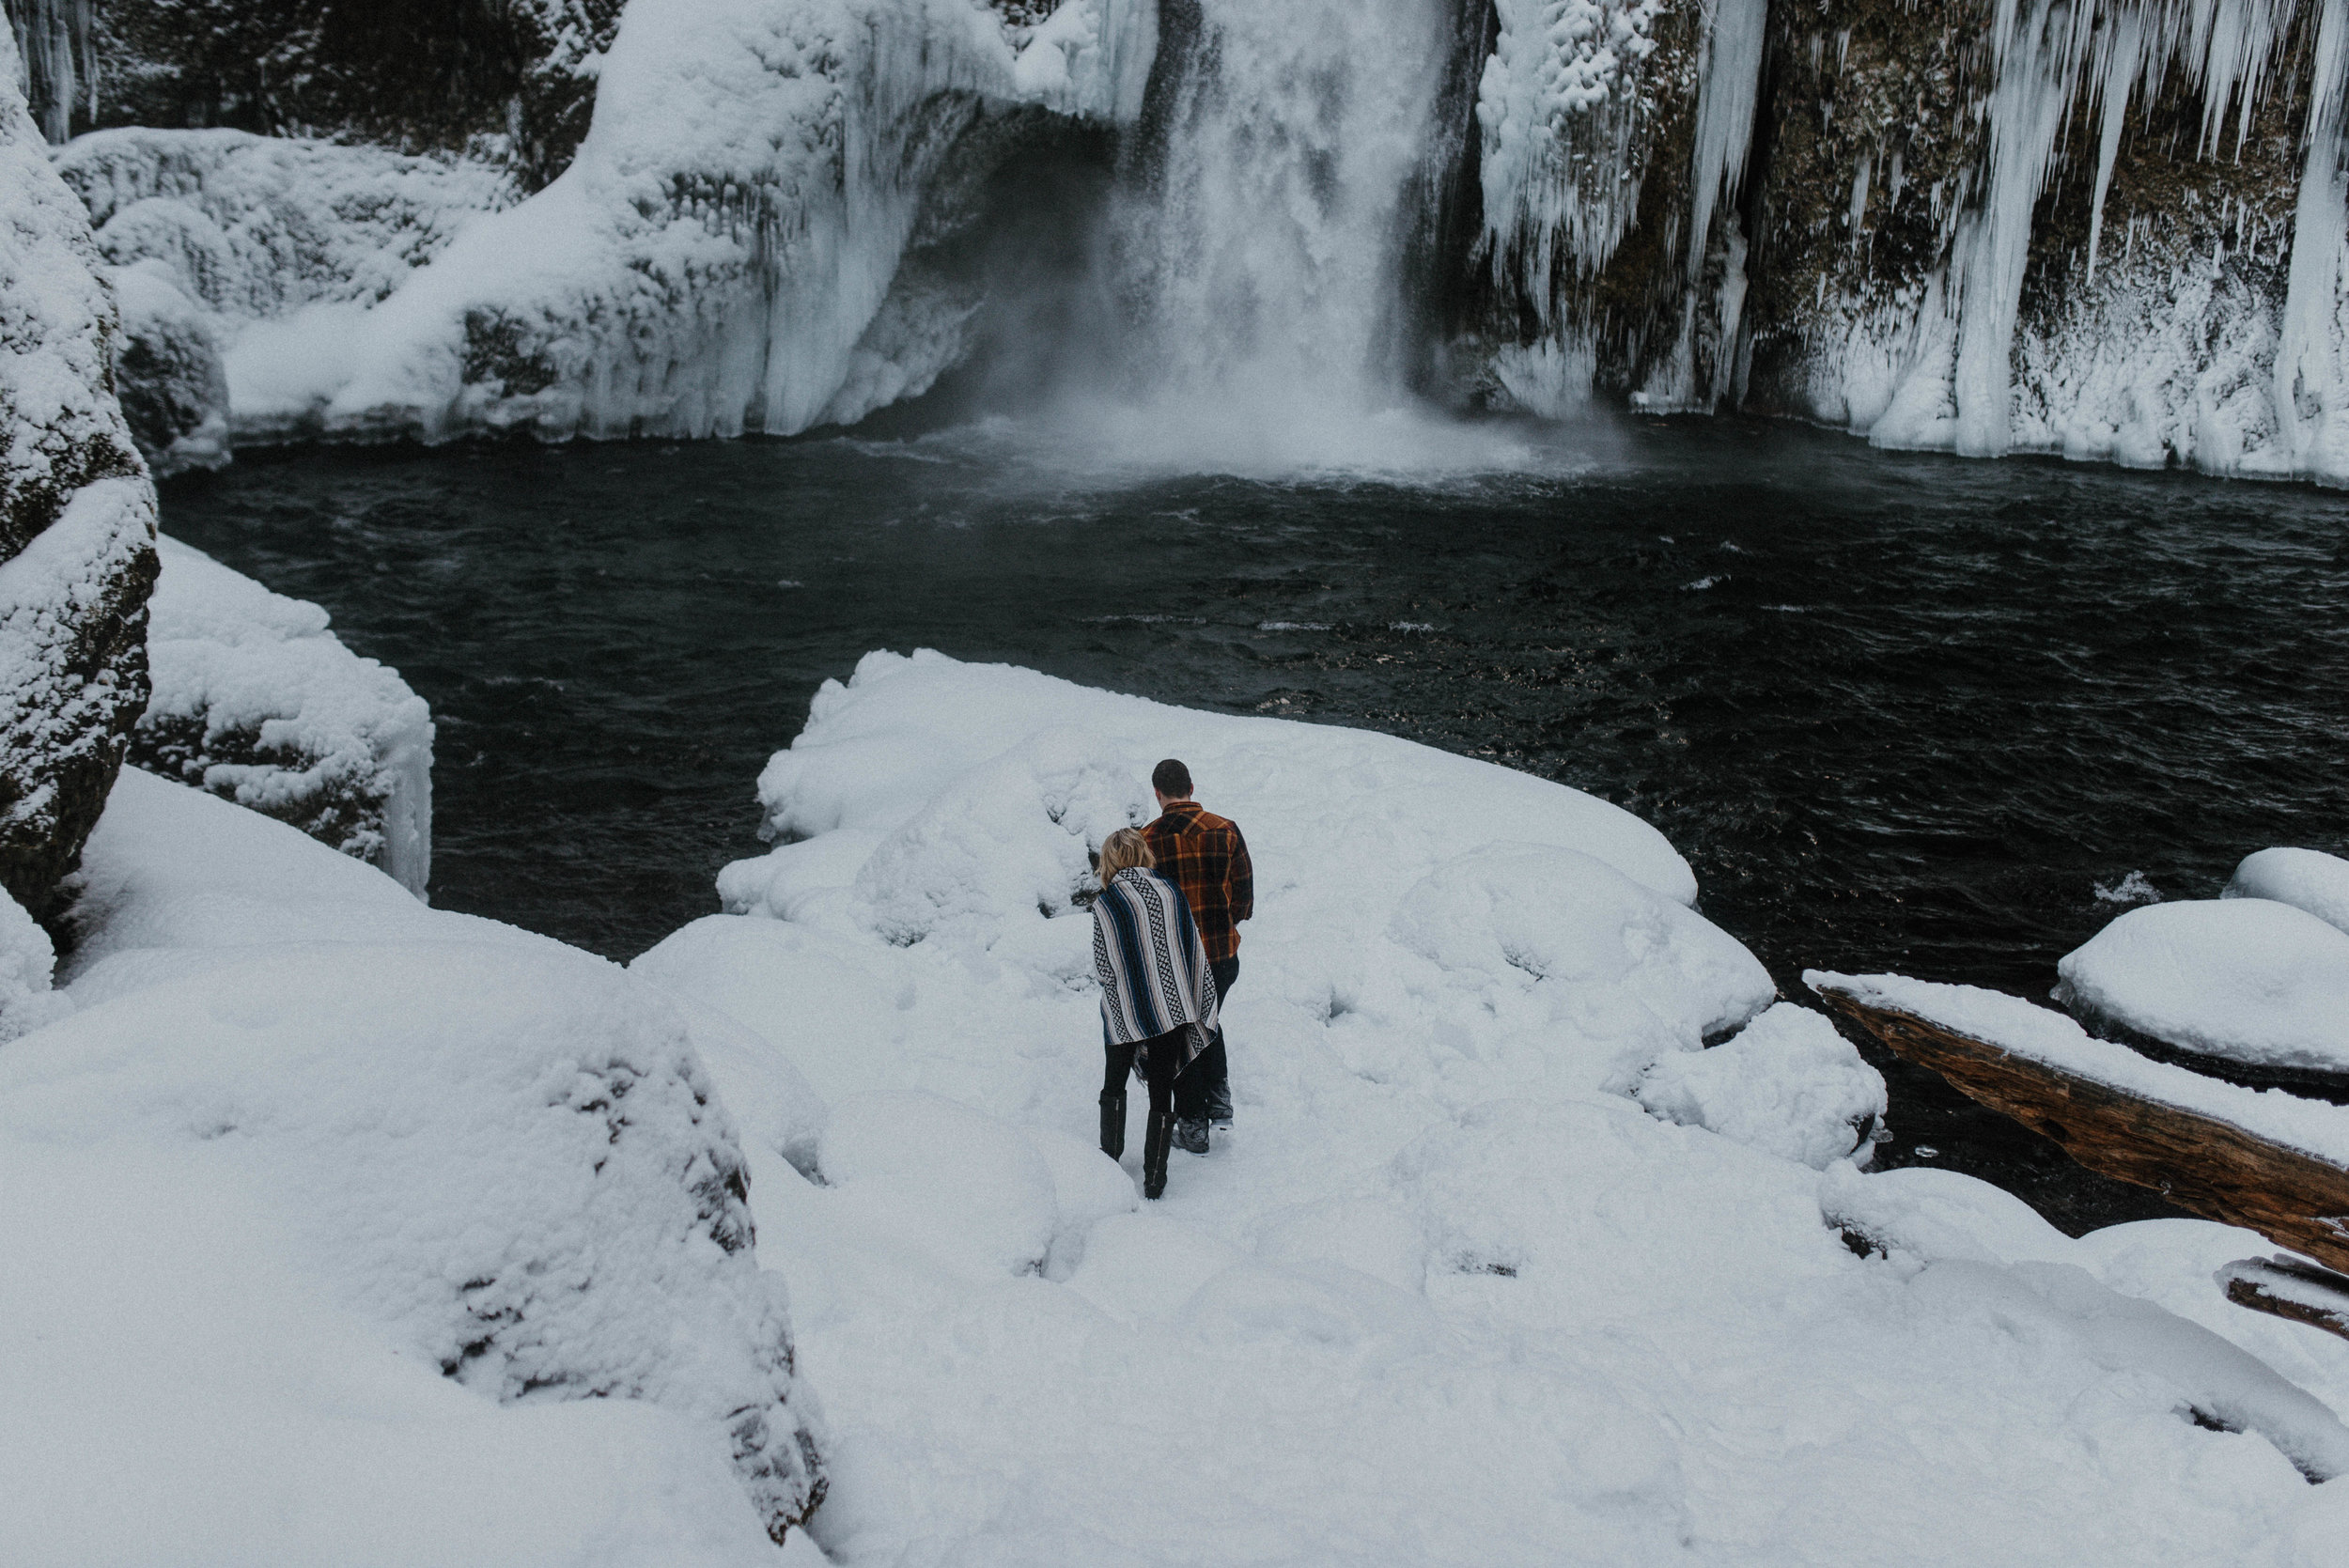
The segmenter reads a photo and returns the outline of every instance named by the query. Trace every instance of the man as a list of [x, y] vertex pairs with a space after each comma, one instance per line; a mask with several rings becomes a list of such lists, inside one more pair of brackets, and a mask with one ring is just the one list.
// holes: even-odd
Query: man
[[[1220, 998], [1227, 998], [1238, 973], [1237, 924], [1252, 915], [1252, 869], [1244, 839], [1235, 823], [1206, 812], [1192, 799], [1193, 783], [1183, 762], [1167, 758], [1153, 770], [1153, 787], [1162, 814], [1143, 830], [1159, 873], [1176, 883], [1189, 903], [1209, 962]], [[1175, 1081], [1175, 1143], [1192, 1155], [1208, 1153], [1210, 1122], [1228, 1132], [1233, 1115], [1224, 1034], [1220, 1023], [1208, 1044]]]

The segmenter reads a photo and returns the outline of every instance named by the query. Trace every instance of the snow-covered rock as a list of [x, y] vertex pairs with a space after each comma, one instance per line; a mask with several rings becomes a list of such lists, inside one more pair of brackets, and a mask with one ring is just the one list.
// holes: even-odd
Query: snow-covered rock
[[[601, 1439], [648, 1459], [618, 1515], [714, 1506], [713, 1522], [675, 1524], [712, 1560], [739, 1517], [779, 1536], [821, 1499], [820, 1421], [795, 1374], [785, 1293], [754, 1262], [740, 1150], [693, 1045], [694, 1027], [660, 989], [588, 955], [485, 921], [429, 911], [384, 877], [271, 821], [196, 791], [126, 769], [85, 858], [71, 1014], [0, 1051], [0, 1156], [20, 1169], [46, 1157], [71, 1172], [101, 1148], [112, 1170], [107, 1200], [173, 1206], [183, 1188], [224, 1204], [201, 1234], [259, 1282], [297, 1281], [287, 1297], [203, 1321], [235, 1347], [277, 1330], [305, 1367], [339, 1345], [361, 1355], [382, 1392], [356, 1403], [317, 1374], [262, 1389], [274, 1428], [238, 1440], [266, 1446], [324, 1422], [354, 1421], [362, 1447], [394, 1458], [394, 1487], [453, 1420], [462, 1444], [494, 1440], [475, 1415], [419, 1399], [417, 1374], [434, 1374], [499, 1405], [649, 1405], [668, 1417], [619, 1417]], [[11, 1186], [18, 1273], [76, 1274], [73, 1185]], [[280, 1542], [342, 1540], [337, 1483], [309, 1502], [258, 1502], [267, 1469], [238, 1479], [204, 1514], [266, 1513]], [[89, 1466], [125, 1439], [103, 1405], [45, 1436]], [[596, 1422], [521, 1421], [509, 1433], [523, 1445], [594, 1443]], [[45, 1323], [55, 1303], [38, 1291], [18, 1296], [7, 1343]], [[99, 1542], [170, 1513], [170, 1491], [130, 1504], [129, 1524], [96, 1529]], [[58, 1457], [0, 1447], [13, 1491]], [[745, 1491], [714, 1499], [705, 1478], [729, 1456]], [[516, 1526], [524, 1553], [544, 1549], [545, 1522], [524, 1508]], [[160, 1329], [126, 1306], [117, 1326], [142, 1343]], [[453, 1559], [504, 1554], [460, 1533]], [[186, 1438], [177, 1419], [136, 1446]], [[166, 1289], [148, 1313], [181, 1309]], [[467, 1500], [459, 1523], [488, 1524]]]
[[154, 694], [133, 735], [131, 760], [139, 767], [197, 785], [290, 824], [337, 849], [379, 866], [419, 896], [429, 880], [433, 726], [428, 706], [387, 666], [350, 653], [329, 629], [329, 615], [318, 605], [279, 596], [178, 540], [159, 539], [162, 569], [150, 604], [149, 652]]
[[1739, 1028], [1772, 1001], [1775, 989], [1766, 970], [1744, 946], [1691, 910], [1640, 885], [1594, 856], [1560, 846], [1501, 843], [1478, 849], [1439, 864], [1404, 894], [1388, 929], [1396, 944], [1451, 972], [1529, 991], [1547, 985], [1560, 1009], [1589, 1008], [1598, 993], [1646, 1011], [1686, 1049]]
[[19, 89], [21, 66], [12, 32], [0, 40], [0, 891], [40, 912], [101, 813], [131, 729], [147, 700], [144, 605], [155, 573], [153, 486], [116, 400], [112, 370], [118, 323], [82, 204], [55, 178]]
[[1771, 1004], [1727, 1043], [1701, 1052], [1665, 1054], [1641, 1079], [1635, 1096], [1651, 1113], [1684, 1126], [1697, 1126], [1818, 1170], [1856, 1156], [1863, 1164], [1873, 1151], [1871, 1140], [1889, 1108], [1885, 1082], [1823, 1015], [1789, 1002]]
[[2312, 915], [2349, 934], [2349, 861], [2321, 851], [2300, 848], [2278, 847], [2256, 851], [2239, 864], [2221, 896], [2225, 898], [2255, 898], [2285, 903]]
[[2130, 910], [2060, 961], [2056, 1000], [2083, 1017], [2115, 1024], [2186, 1050], [2263, 1066], [2333, 1071], [2349, 1070], [2349, 933], [2286, 903], [2256, 897], [2169, 902]]

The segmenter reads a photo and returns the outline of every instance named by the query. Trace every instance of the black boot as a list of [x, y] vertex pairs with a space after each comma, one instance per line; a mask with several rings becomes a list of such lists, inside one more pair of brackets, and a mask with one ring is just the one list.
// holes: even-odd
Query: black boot
[[1150, 1201], [1160, 1198], [1165, 1188], [1174, 1119], [1170, 1112], [1154, 1111], [1147, 1119], [1143, 1155], [1143, 1196]]
[[1177, 1119], [1174, 1133], [1174, 1141], [1177, 1146], [1195, 1156], [1206, 1156], [1209, 1152], [1209, 1122], [1205, 1118], [1186, 1118]]
[[1125, 1142], [1128, 1112], [1127, 1094], [1122, 1089], [1114, 1092], [1106, 1091], [1099, 1096], [1100, 1115], [1100, 1146], [1103, 1153], [1113, 1160], [1121, 1159]]

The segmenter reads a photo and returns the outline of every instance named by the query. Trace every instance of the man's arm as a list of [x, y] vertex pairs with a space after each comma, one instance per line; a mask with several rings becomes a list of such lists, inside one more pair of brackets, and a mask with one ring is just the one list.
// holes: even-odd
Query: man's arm
[[1252, 866], [1244, 839], [1236, 824], [1231, 827], [1233, 847], [1227, 877], [1228, 900], [1232, 918], [1236, 924], [1252, 917]]

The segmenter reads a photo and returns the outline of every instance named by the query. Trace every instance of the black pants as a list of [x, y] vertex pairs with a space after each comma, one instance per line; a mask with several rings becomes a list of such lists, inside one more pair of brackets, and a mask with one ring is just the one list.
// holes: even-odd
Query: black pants
[[1185, 1043], [1180, 1030], [1148, 1039], [1140, 1045], [1105, 1043], [1106, 1060], [1104, 1095], [1119, 1094], [1133, 1069], [1136, 1053], [1147, 1048], [1144, 1067], [1148, 1085], [1150, 1109], [1154, 1114], [1171, 1113]]
[[[1213, 1109], [1228, 1113], [1229, 1103], [1228, 1064], [1223, 1030], [1219, 1022], [1206, 1046], [1175, 1083], [1175, 1113], [1184, 1120], [1207, 1120]], [[1217, 987], [1220, 1006], [1226, 1001], [1239, 972], [1239, 960], [1236, 955], [1229, 958], [1211, 961], [1211, 970]]]

